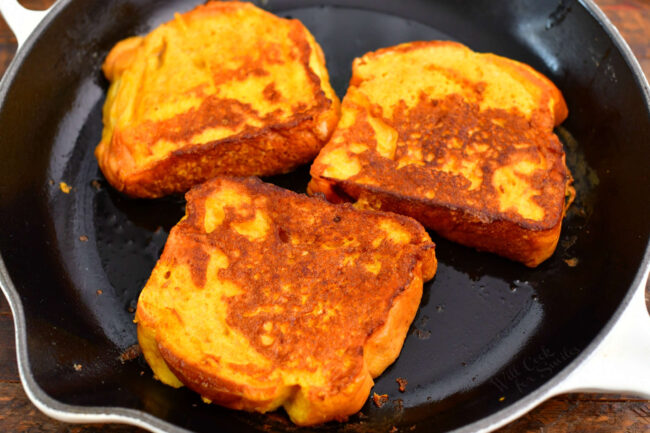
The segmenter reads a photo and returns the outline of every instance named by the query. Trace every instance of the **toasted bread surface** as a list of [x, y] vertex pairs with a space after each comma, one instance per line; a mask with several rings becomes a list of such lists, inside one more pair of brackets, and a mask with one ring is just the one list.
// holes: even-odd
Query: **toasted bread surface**
[[245, 2], [210, 2], [181, 15], [144, 36], [131, 37], [120, 42], [110, 51], [103, 65], [103, 71], [111, 83], [103, 111], [104, 131], [95, 153], [104, 175], [115, 188], [132, 196], [155, 197], [188, 190], [191, 186], [219, 174], [242, 175], [268, 175], [286, 172], [312, 160], [329, 137], [339, 117], [339, 101], [331, 87], [322, 51], [310, 33], [299, 21], [280, 18]]
[[136, 315], [140, 345], [157, 378], [172, 386], [186, 385], [210, 401], [235, 409], [264, 412], [283, 406], [294, 423], [306, 426], [332, 420], [342, 420], [362, 407], [369, 394], [373, 379], [397, 358], [421, 298], [423, 281], [433, 277], [436, 267], [434, 246], [424, 228], [412, 218], [389, 213], [359, 210], [348, 204], [334, 205], [320, 199], [300, 195], [252, 178], [218, 177], [187, 192], [187, 215], [172, 229], [163, 252], [139, 298]]
[[351, 82], [342, 104], [341, 119], [332, 137], [311, 166], [310, 193], [322, 192], [331, 201], [357, 200], [370, 208], [393, 211], [411, 216], [449, 239], [535, 266], [552, 254], [557, 242], [566, 206], [572, 196], [571, 177], [566, 165], [562, 144], [553, 132], [553, 127], [565, 119], [568, 111], [560, 91], [544, 76], [527, 65], [491, 54], [476, 53], [456, 42], [433, 41], [408, 43], [366, 54], [354, 61]]

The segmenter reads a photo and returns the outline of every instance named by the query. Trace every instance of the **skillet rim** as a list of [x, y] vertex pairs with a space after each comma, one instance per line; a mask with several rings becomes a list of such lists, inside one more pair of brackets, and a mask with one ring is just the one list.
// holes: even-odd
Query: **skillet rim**
[[[6, 297], [12, 311], [15, 333], [16, 354], [19, 373], [24, 390], [33, 404], [48, 416], [65, 422], [88, 423], [94, 422], [103, 423], [113, 422], [132, 425], [155, 432], [191, 433], [191, 431], [174, 425], [141, 410], [107, 406], [84, 407], [62, 403], [46, 394], [33, 377], [27, 350], [27, 334], [25, 316], [20, 296], [9, 276], [0, 253], [0, 288]], [[606, 337], [628, 307], [633, 296], [640, 287], [650, 270], [650, 241], [645, 250], [641, 263], [625, 296], [614, 313], [595, 337], [573, 361], [538, 388], [519, 400], [488, 416], [453, 431], [455, 433], [488, 432], [501, 427], [524, 414], [555, 394], [553, 390], [588, 358]], [[617, 29], [593, 0], [579, 0], [579, 3], [603, 29], [630, 69], [645, 101], [650, 119], [650, 86], [640, 65], [630, 48]], [[58, 0], [16, 53], [0, 82], [0, 108], [4, 105], [8, 91], [16, 76], [19, 68], [38, 37], [44, 30], [72, 0]]]

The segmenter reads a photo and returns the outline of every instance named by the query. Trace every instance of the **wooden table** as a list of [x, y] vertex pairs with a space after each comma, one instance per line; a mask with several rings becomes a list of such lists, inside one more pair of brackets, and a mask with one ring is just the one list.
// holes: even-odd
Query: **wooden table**
[[[620, 432], [633, 433], [650, 432], [650, 401], [628, 395], [566, 394], [549, 400], [521, 418], [500, 429], [498, 433], [531, 432], [576, 432], [605, 433]], [[12, 316], [6, 300], [0, 294], [0, 432], [120, 432], [143, 431], [135, 427], [120, 425], [72, 425], [50, 419], [35, 408], [27, 398], [20, 383], [16, 363]], [[618, 28], [631, 46], [647, 76], [650, 77], [650, 0], [597, 0], [597, 2]], [[4, 73], [16, 50], [16, 40], [0, 17], [0, 75]], [[51, 4], [54, 0], [22, 0], [23, 5], [41, 10]]]

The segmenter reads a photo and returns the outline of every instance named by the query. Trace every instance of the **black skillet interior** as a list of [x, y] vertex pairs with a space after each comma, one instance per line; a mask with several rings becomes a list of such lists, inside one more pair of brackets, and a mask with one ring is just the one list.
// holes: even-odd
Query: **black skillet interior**
[[[650, 121], [637, 81], [625, 60], [599, 24], [580, 3], [532, 0], [513, 2], [476, 1], [272, 0], [263, 6], [279, 14], [303, 20], [323, 47], [335, 90], [344, 95], [353, 58], [364, 52], [410, 40], [455, 39], [479, 51], [488, 51], [525, 61], [550, 76], [565, 94], [571, 115], [560, 130], [578, 189], [577, 201], [568, 214], [557, 252], [535, 270], [434, 237], [440, 264], [437, 276], [425, 288], [421, 306], [398, 360], [376, 381], [375, 392], [389, 395], [391, 402], [379, 408], [369, 402], [346, 425], [331, 423], [312, 430], [383, 431], [395, 426], [429, 432], [450, 430], [473, 422], [515, 403], [545, 383], [579, 354], [603, 327], [628, 291], [648, 241]], [[121, 0], [108, 2], [61, 1], [57, 15], [37, 39], [17, 71], [0, 112], [0, 224], [4, 234], [0, 239], [0, 250], [25, 310], [31, 373], [40, 387], [55, 400], [72, 405], [135, 408], [187, 429], [202, 431], [294, 430], [283, 414], [251, 415], [203, 404], [191, 391], [171, 389], [155, 381], [141, 358], [122, 362], [119, 356], [136, 341], [133, 311], [139, 293], [164, 244], [168, 231], [183, 215], [183, 199], [131, 200], [114, 191], [102, 177], [92, 153], [102, 130], [101, 110], [107, 87], [99, 67], [110, 46], [123, 37], [143, 32], [198, 3], [194, 1]], [[303, 192], [308, 178], [308, 167], [269, 181]], [[397, 377], [408, 379], [407, 392], [398, 392]], [[73, 188], [64, 194], [60, 181]]]

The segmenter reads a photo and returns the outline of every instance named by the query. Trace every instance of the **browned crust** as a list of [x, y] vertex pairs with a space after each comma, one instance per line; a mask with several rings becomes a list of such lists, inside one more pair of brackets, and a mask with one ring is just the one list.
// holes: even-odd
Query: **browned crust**
[[[232, 408], [265, 412], [283, 404], [294, 422], [301, 425], [312, 425], [334, 419], [341, 420], [363, 407], [376, 377], [398, 356], [421, 297], [423, 280], [432, 278], [436, 268], [434, 245], [421, 225], [406, 216], [356, 209], [349, 204], [335, 205], [263, 183], [257, 179], [240, 179], [219, 177], [192, 189], [187, 195], [187, 215], [172, 231], [157, 266], [168, 268], [183, 264], [189, 266], [194, 290], [211, 290], [206, 271], [213, 244], [228, 257], [229, 268], [218, 271], [221, 278], [247, 289], [224, 302], [228, 307], [226, 322], [231, 330], [245, 337], [250, 345], [271, 364], [269, 368], [232, 364], [224, 358], [203, 364], [178, 353], [165, 338], [165, 333], [155, 333], [157, 321], [164, 320], [151, 314], [152, 290], [166, 290], [164, 284], [145, 287], [147, 302], [140, 299], [136, 316], [139, 326], [152, 330], [160, 354], [171, 371], [187, 386], [213, 402]], [[235, 208], [226, 207], [221, 228], [206, 233], [203, 228], [207, 200], [222, 186], [247, 194], [253, 200]], [[302, 387], [268, 379], [273, 371], [287, 366], [300, 371], [322, 371], [328, 380], [325, 386], [310, 385]], [[260, 210], [273, 221], [264, 240], [247, 241], [228, 227], [248, 220]], [[409, 234], [410, 240], [396, 247], [384, 231], [374, 227], [387, 219]], [[265, 332], [281, 345], [267, 346], [259, 340], [260, 325], [270, 322], [275, 325]], [[312, 322], [312, 312], [334, 307], [342, 309], [335, 314]], [[372, 275], [363, 268], [377, 259], [382, 265], [378, 274]], [[340, 264], [345, 257], [354, 257], [359, 253], [346, 271]], [[282, 308], [281, 313], [264, 310], [270, 306]], [[347, 247], [344, 241], [357, 240], [359, 245]], [[216, 372], [210, 366], [215, 362], [224, 368]], [[376, 246], [372, 243], [380, 234], [385, 237]], [[279, 331], [286, 322], [289, 333]], [[234, 380], [234, 372], [247, 378]], [[368, 228], [361, 223], [373, 222]], [[292, 287], [288, 293], [282, 287]]]
[[[400, 351], [408, 329], [417, 311], [422, 294], [422, 264], [418, 263], [412, 274], [413, 278], [400, 294], [394, 298], [387, 319], [370, 334], [364, 346], [364, 354], [370, 375], [377, 378], [388, 366], [394, 362]], [[435, 272], [436, 264], [434, 259], [433, 269], [432, 276]]]
[[522, 217], [514, 218], [510, 215], [460, 203], [449, 200], [441, 200], [436, 197], [430, 199], [425, 197], [409, 195], [400, 191], [389, 190], [379, 185], [366, 185], [350, 180], [333, 179], [322, 175], [314, 175], [318, 169], [312, 169], [312, 178], [308, 185], [308, 191], [309, 195], [324, 194], [327, 200], [333, 203], [341, 203], [358, 200], [362, 197], [372, 203], [372, 197], [381, 197], [382, 207], [370, 206], [375, 209], [407, 215], [419, 221], [426, 227], [435, 229], [435, 227], [422, 220], [418, 214], [405, 213], [397, 210], [397, 203], [417, 203], [421, 206], [442, 209], [448, 209], [459, 215], [465, 215], [465, 219], [469, 222], [476, 221], [487, 225], [495, 223], [510, 223], [528, 232], [539, 232], [552, 230], [561, 224], [566, 210], [573, 200], [575, 192], [572, 186], [573, 179], [562, 159], [555, 162], [554, 170], [562, 174], [565, 181], [565, 194], [557, 212], [547, 212], [547, 216], [542, 220], [527, 219]]
[[[478, 112], [476, 103], [461, 101], [457, 94], [431, 102], [422, 92], [419, 102], [406, 113], [405, 103], [394, 108], [393, 119], [382, 118], [384, 122], [395, 129], [404, 144], [412, 132], [411, 124], [417, 125], [421, 132], [420, 152], [428, 152], [435, 163], [440, 155], [455, 155], [456, 150], [435, 146], [451, 133], [456, 140], [455, 146], [463, 149], [473, 143], [474, 138], [467, 138], [467, 130], [483, 123], [493, 144], [488, 144], [489, 149], [499, 149], [494, 160], [481, 162], [482, 183], [473, 192], [467, 189], [468, 181], [462, 177], [440, 172], [434, 162], [430, 163], [435, 176], [416, 166], [403, 167], [399, 172], [395, 161], [379, 156], [372, 148], [376, 140], [367, 120], [366, 108], [360, 106], [355, 125], [334, 138], [333, 143], [369, 143], [370, 149], [353, 156], [361, 167], [361, 171], [345, 180], [331, 178], [324, 174], [327, 167], [318, 157], [311, 168], [312, 179], [308, 188], [310, 194], [322, 193], [331, 202], [357, 201], [371, 208], [395, 212], [410, 216], [449, 239], [482, 250], [490, 251], [534, 267], [552, 255], [558, 240], [564, 214], [574, 195], [571, 176], [566, 166], [562, 145], [551, 129], [565, 119], [568, 113], [567, 106], [560, 92], [550, 80], [526, 64], [486, 53], [482, 58], [512, 72], [512, 76], [526, 85], [541, 88], [539, 107], [528, 120], [517, 112], [511, 113], [498, 109], [489, 109], [475, 118], [472, 113]], [[545, 212], [542, 219], [531, 219], [519, 215], [515, 209], [500, 210], [495, 203], [495, 187], [488, 182], [495, 170], [509, 163], [509, 157], [523, 155], [526, 151], [551, 163], [544, 172], [538, 171], [528, 177], [539, 191], [532, 199]], [[445, 41], [417, 41], [375, 51], [355, 60], [349, 93], [361, 85], [363, 80], [357, 68], [386, 53], [401, 53], [434, 46], [448, 46], [470, 51], [463, 44]], [[483, 83], [466, 82], [464, 87], [470, 87], [480, 97]], [[531, 143], [528, 149], [508, 145], [520, 141]], [[370, 101], [372, 116], [381, 116], [381, 108], [373, 107]], [[357, 104], [355, 99], [345, 99], [344, 106], [353, 107]], [[424, 197], [420, 190], [435, 192], [432, 198]], [[492, 128], [492, 120], [498, 121], [504, 128]], [[446, 119], [430, 125], [426, 124], [431, 119]]]
[[[218, 175], [261, 176], [285, 173], [313, 160], [329, 137], [321, 135], [322, 125], [327, 124], [327, 131], [332, 132], [339, 116], [339, 99], [332, 93], [330, 100], [322, 89], [330, 83], [323, 83], [309, 65], [312, 49], [306, 28], [297, 20], [289, 20], [291, 28], [289, 35], [299, 54], [299, 61], [303, 66], [313, 92], [313, 99], [309, 106], [300, 107], [287, 121], [278, 121], [272, 115], [262, 119], [264, 126], [257, 128], [250, 127], [238, 134], [219, 140], [199, 145], [191, 144], [175, 151], [166, 159], [154, 162], [146, 166], [136, 166], [130, 150], [136, 146], [155, 144], [155, 138], [171, 133], [178, 139], [189, 138], [196, 127], [198, 113], [187, 113], [166, 121], [152, 122], [139, 126], [135, 134], [132, 127], [124, 131], [116, 130], [108, 140], [102, 142], [95, 152], [100, 168], [109, 182], [118, 190], [130, 196], [154, 198], [169, 194], [187, 191], [190, 187]], [[103, 66], [106, 77], [113, 81], [130, 63], [131, 55], [140, 43], [141, 38], [135, 37], [120, 42], [109, 54]], [[249, 3], [231, 2], [210, 2], [182, 15], [184, 20], [189, 20], [202, 16], [251, 7]], [[241, 103], [236, 118], [229, 117], [232, 113], [207, 113], [201, 117], [214, 122], [228, 121], [243, 122], [247, 116], [256, 117], [256, 113]], [[314, 42], [317, 57], [324, 63], [324, 58], [318, 44]], [[277, 96], [269, 88], [268, 96]], [[209, 127], [210, 123], [197, 125], [201, 127]], [[143, 137], [149, 141], [141, 142]], [[269, 13], [269, 17], [278, 18]]]
[[[417, 311], [422, 294], [422, 264], [418, 263], [412, 273], [413, 277], [409, 284], [392, 299], [385, 321], [380, 322], [368, 336], [362, 351], [355, 353], [357, 360], [351, 362], [358, 367], [352, 375], [345, 378], [339, 385], [326, 388], [304, 389], [296, 386], [286, 389], [279, 383], [266, 386], [258, 386], [232, 380], [224, 375], [216, 376], [204, 367], [188, 361], [181, 355], [175, 353], [159, 341], [158, 350], [172, 372], [189, 388], [212, 402], [232, 409], [263, 412], [274, 409], [279, 395], [285, 395], [285, 402], [291, 402], [300, 394], [300, 398], [307, 400], [310, 407], [308, 416], [300, 420], [294, 420], [297, 424], [305, 426], [318, 424], [331, 420], [345, 421], [348, 416], [358, 412], [365, 403], [374, 383], [372, 378], [379, 376], [398, 356], [410, 325]], [[430, 254], [427, 259], [435, 274], [436, 263], [434, 254]], [[147, 326], [142, 319], [140, 326]]]
[[311, 162], [325, 143], [314, 134], [319, 119], [306, 115], [293, 121], [280, 124], [270, 125], [260, 129], [206, 144], [192, 146], [175, 151], [168, 157], [150, 167], [134, 173], [123, 179], [113, 176], [113, 171], [103, 171], [107, 178], [115, 188], [130, 196], [155, 198], [178, 192], [186, 191], [194, 185], [201, 183], [218, 175], [244, 176], [249, 175], [265, 176], [289, 172], [301, 165]]
[[409, 197], [373, 187], [342, 181], [334, 181], [321, 178], [310, 181], [309, 188], [311, 194], [322, 193], [333, 203], [362, 199], [376, 208], [409, 216], [446, 238], [464, 245], [471, 246], [481, 251], [488, 251], [521, 262], [530, 267], [535, 267], [552, 255], [559, 239], [563, 213], [552, 227], [541, 228], [533, 224], [527, 226], [505, 219], [486, 219], [484, 214], [473, 212], [460, 208], [455, 208], [426, 199]]
[[[200, 366], [190, 362], [181, 354], [177, 354], [159, 342], [158, 346], [160, 353], [172, 372], [190, 389], [198, 393], [212, 402], [232, 409], [241, 410], [265, 412], [269, 410], [270, 406], [282, 390], [282, 383], [261, 387], [235, 381], [223, 376], [216, 376]], [[298, 389], [291, 391], [292, 396]]]
[[[466, 214], [470, 220], [477, 220], [487, 224], [494, 222], [509, 222], [532, 232], [551, 230], [561, 224], [565, 210], [573, 199], [565, 203], [564, 195], [573, 196], [572, 178], [566, 166], [561, 143], [554, 134], [550, 133], [545, 138], [552, 144], [545, 149], [546, 158], [553, 162], [543, 177], [537, 176], [537, 186], [545, 192], [535, 197], [536, 203], [545, 210], [543, 219], [537, 220], [522, 217], [514, 211], [502, 211], [495, 209], [490, 197], [481, 195], [479, 190], [473, 197], [478, 204], [470, 204], [458, 199], [465, 193], [463, 181], [456, 178], [444, 179], [439, 173], [439, 186], [446, 190], [438, 190], [434, 198], [427, 198], [417, 194], [417, 187], [426, 186], [433, 187], [431, 177], [422, 178], [417, 168], [404, 177], [393, 172], [395, 164], [391, 161], [384, 158], [377, 158], [374, 154], [367, 152], [356, 156], [363, 161], [364, 167], [360, 173], [347, 180], [329, 178], [322, 174], [326, 166], [317, 159], [311, 167], [312, 178], [308, 190], [310, 194], [322, 193], [331, 201], [335, 203], [360, 199], [362, 190], [368, 195], [393, 196], [396, 201], [416, 201], [426, 206], [449, 209]], [[379, 181], [379, 185], [369, 185], [355, 180], [366, 176]], [[500, 162], [505, 165], [509, 154], [506, 150], [499, 155]], [[434, 228], [415, 214], [405, 213], [430, 228]], [[485, 165], [481, 168], [486, 176], [491, 175], [494, 169]], [[397, 209], [386, 205], [381, 210], [397, 212]], [[555, 193], [549, 195], [546, 188]], [[559, 153], [561, 158], [553, 156]], [[490, 185], [484, 187], [489, 191]], [[358, 137], [353, 139], [362, 140]]]

